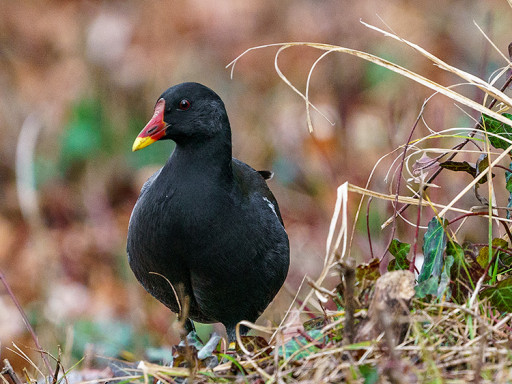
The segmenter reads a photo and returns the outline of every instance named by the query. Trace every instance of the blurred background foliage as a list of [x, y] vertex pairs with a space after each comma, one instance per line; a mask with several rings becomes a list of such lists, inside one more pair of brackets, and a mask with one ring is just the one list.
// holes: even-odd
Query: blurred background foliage
[[[359, 24], [359, 19], [382, 26], [380, 18], [396, 32], [461, 69], [485, 78], [504, 64], [472, 23], [476, 21], [504, 52], [510, 41], [511, 10], [506, 1], [419, 0], [363, 1], [334, 0], [256, 1], [179, 2], [158, 0], [132, 1], [20, 1], [2, 0], [0, 8], [0, 266], [34, 326], [43, 346], [56, 355], [58, 345], [78, 359], [88, 350], [107, 356], [121, 356], [124, 349], [140, 359], [148, 348], [173, 345], [179, 340], [172, 326], [174, 315], [144, 292], [132, 275], [126, 260], [125, 243], [129, 215], [144, 181], [165, 162], [172, 149], [172, 142], [163, 142], [132, 154], [131, 143], [152, 114], [155, 100], [168, 86], [185, 81], [198, 81], [214, 89], [225, 100], [233, 131], [234, 155], [258, 169], [273, 169], [277, 174], [270, 184], [279, 202], [290, 238], [292, 253], [291, 269], [285, 286], [260, 322], [278, 322], [291, 301], [305, 275], [315, 276], [322, 268], [326, 236], [338, 185], [346, 181], [363, 186], [376, 160], [404, 142], [429, 91], [381, 68], [352, 57], [331, 54], [319, 64], [311, 82], [310, 99], [335, 123], [331, 125], [314, 112], [315, 135], [308, 134], [303, 101], [280, 80], [273, 67], [275, 47], [250, 53], [238, 63], [232, 80], [225, 66], [248, 47], [292, 40], [330, 43], [371, 52], [414, 70], [442, 84], [452, 84], [457, 80], [400, 44], [381, 36]], [[38, 362], [34, 347], [9, 296], [0, 288], [0, 326], [1, 358], [9, 358], [15, 366], [27, 366], [8, 349], [13, 341]], [[303, 91], [310, 66], [322, 52], [304, 48], [287, 49], [280, 57], [280, 67], [297, 87]], [[449, 100], [437, 96], [429, 103], [424, 119], [435, 129], [473, 125]], [[383, 255], [389, 240], [389, 231], [380, 232], [380, 223], [392, 213], [388, 205], [374, 201], [370, 221], [375, 256]], [[365, 220], [360, 221], [351, 253], [360, 260], [370, 259]], [[384, 182], [386, 166], [381, 167], [373, 187], [385, 191], [390, 187]], [[16, 171], [20, 180], [28, 180], [28, 190], [16, 185]], [[481, 100], [477, 91], [468, 88], [468, 96]], [[32, 149], [22, 130], [35, 141]], [[349, 209], [353, 212], [359, 199], [354, 198]], [[24, 161], [34, 168], [19, 167]], [[409, 230], [398, 227], [398, 235]]]

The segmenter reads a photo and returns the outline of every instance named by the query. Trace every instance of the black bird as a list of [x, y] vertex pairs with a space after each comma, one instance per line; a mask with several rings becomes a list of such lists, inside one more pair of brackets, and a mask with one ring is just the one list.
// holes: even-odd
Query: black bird
[[[133, 151], [143, 148], [158, 140], [172, 139], [177, 145], [164, 167], [151, 176], [143, 187], [130, 219], [127, 243], [129, 264], [136, 277], [146, 290], [174, 312], [188, 317], [185, 324], [188, 331], [193, 330], [192, 320], [204, 323], [220, 322], [225, 325], [230, 342], [236, 339], [236, 324], [242, 320], [255, 321], [274, 298], [286, 278], [289, 266], [289, 243], [277, 202], [265, 181], [271, 174], [266, 171], [258, 172], [246, 164], [232, 157], [231, 129], [223, 101], [214, 91], [198, 83], [182, 83], [166, 90], [157, 101], [153, 116], [134, 142]], [[249, 330], [245, 327], [240, 327], [242, 335]]]

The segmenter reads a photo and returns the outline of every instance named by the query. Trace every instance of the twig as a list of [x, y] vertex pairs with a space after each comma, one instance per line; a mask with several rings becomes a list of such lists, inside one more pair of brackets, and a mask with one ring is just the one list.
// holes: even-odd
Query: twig
[[[484, 211], [482, 212], [473, 212], [464, 214], [455, 218], [448, 222], [448, 226], [458, 221], [468, 217], [477, 216], [484, 216], [488, 215], [488, 212], [484, 212]], [[498, 219], [500, 218], [495, 218]]]
[[488, 275], [489, 269], [494, 262], [495, 260], [498, 256], [498, 252], [496, 252], [496, 253], [486, 267], [484, 272], [478, 280], [473, 293], [470, 298], [469, 302], [468, 303], [468, 308], [472, 309], [479, 292], [481, 287], [482, 286], [486, 276]]
[[[463, 142], [453, 147], [452, 150], [459, 150], [463, 148], [471, 139], [478, 131], [478, 127], [481, 126], [481, 120], [476, 123], [471, 133], [469, 133], [470, 138], [465, 139]], [[439, 167], [432, 175], [425, 184], [420, 193], [424, 193], [437, 177], [443, 170], [444, 168]], [[512, 82], [512, 76], [511, 74], [507, 80], [501, 88], [500, 91], [505, 91]], [[395, 217], [402, 214], [411, 204], [405, 204], [395, 215]], [[495, 105], [498, 99], [494, 98], [489, 105], [488, 109], [492, 109]], [[456, 156], [458, 152], [454, 152], [448, 157], [447, 161], [453, 160]]]
[[55, 371], [53, 376], [52, 383], [53, 384], [57, 384], [58, 380], [58, 377], [61, 365], [60, 364], [60, 360], [58, 360], [57, 363]]
[[344, 335], [344, 339], [346, 343], [353, 343], [355, 338], [355, 325], [354, 318], [356, 306], [354, 297], [355, 275], [355, 271], [353, 267], [345, 262], [340, 263], [341, 271], [341, 280], [344, 287], [343, 295], [345, 302], [345, 318]]
[[370, 211], [370, 205], [374, 197], [370, 196], [367, 203], [366, 220], [367, 233], [370, 251], [370, 259], [373, 259], [374, 257], [372, 242], [371, 237], [370, 225], [369, 221]]
[[387, 348], [388, 356], [388, 362], [385, 367], [384, 371], [386, 375], [392, 384], [397, 384], [402, 383], [400, 375], [396, 368], [400, 365], [400, 361], [397, 354], [396, 349], [396, 340], [394, 339], [393, 322], [390, 317], [390, 314], [386, 312], [386, 305], [381, 303], [381, 304], [376, 306], [377, 312], [378, 317], [381, 325], [384, 331], [384, 340]]
[[487, 338], [482, 336], [481, 341], [478, 349], [478, 353], [476, 353], [475, 358], [473, 377], [472, 383], [474, 384], [478, 384], [480, 383], [482, 378], [481, 375], [482, 368], [483, 364], [484, 352], [487, 342]]
[[[308, 343], [312, 344], [316, 347], [320, 349], [322, 349], [325, 347], [325, 343], [322, 342], [322, 343], [316, 340], [307, 333], [302, 329], [299, 328], [297, 331], [300, 335], [304, 337]], [[299, 345], [300, 343], [300, 342], [296, 340]]]
[[381, 260], [385, 257], [389, 250], [390, 245], [393, 240], [396, 229], [396, 218], [402, 213], [397, 211], [398, 199], [400, 192], [401, 182], [403, 173], [403, 169], [406, 157], [407, 152], [409, 147], [409, 143], [412, 141], [412, 137], [424, 111], [426, 103], [425, 101], [412, 127], [408, 138], [403, 150], [402, 159], [400, 163], [399, 174], [398, 174], [396, 190], [396, 198], [393, 204], [394, 209], [393, 224], [391, 233], [387, 247], [385, 249], [384, 253], [380, 259]]
[[14, 384], [23, 384], [22, 382], [16, 374], [13, 369], [10, 363], [6, 358], [2, 361], [4, 362], [4, 366], [2, 370], [0, 373], [2, 375], [8, 375]]
[[[511, 250], [497, 246], [491, 245], [490, 248], [496, 251], [500, 251], [509, 255], [510, 256], [512, 256], [512, 250]], [[487, 243], [475, 243], [472, 245], [479, 247], [487, 247], [490, 245]]]
[[316, 281], [315, 281], [310, 278], [306, 276], [308, 281], [308, 285], [310, 286], [319, 293], [321, 293], [331, 298], [331, 299], [335, 299], [337, 297], [335, 293], [335, 290], [332, 291], [317, 284]]

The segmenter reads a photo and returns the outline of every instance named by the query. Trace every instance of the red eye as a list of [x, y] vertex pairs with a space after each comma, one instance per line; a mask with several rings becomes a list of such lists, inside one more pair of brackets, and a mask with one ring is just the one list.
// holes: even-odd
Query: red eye
[[182, 111], [188, 110], [191, 106], [191, 102], [189, 100], [185, 99], [184, 99], [180, 101], [178, 105], [180, 110], [184, 110]]

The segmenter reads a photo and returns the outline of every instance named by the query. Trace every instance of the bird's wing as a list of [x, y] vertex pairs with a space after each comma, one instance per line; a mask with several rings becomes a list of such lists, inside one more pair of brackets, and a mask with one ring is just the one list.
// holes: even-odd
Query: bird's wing
[[262, 171], [258, 172], [248, 165], [233, 157], [232, 164], [234, 178], [243, 194], [249, 195], [250, 192], [260, 194], [262, 199], [267, 203], [274, 212], [283, 226], [284, 228], [284, 223], [282, 219], [277, 201], [267, 185], [265, 176], [273, 172], [265, 171], [262, 175]]

